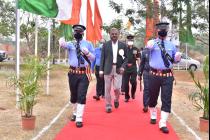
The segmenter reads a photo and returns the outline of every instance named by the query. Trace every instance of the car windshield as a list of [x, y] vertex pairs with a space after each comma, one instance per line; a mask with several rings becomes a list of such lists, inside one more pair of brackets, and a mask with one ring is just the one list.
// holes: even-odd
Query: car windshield
[[189, 59], [191, 58], [185, 55], [187, 54], [182, 54], [181, 58], [184, 59]]

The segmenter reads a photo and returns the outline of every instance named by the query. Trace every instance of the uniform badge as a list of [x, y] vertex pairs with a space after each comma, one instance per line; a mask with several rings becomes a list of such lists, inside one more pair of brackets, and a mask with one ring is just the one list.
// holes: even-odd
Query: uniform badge
[[119, 51], [120, 56], [122, 56], [124, 60], [124, 50], [122, 49], [121, 49]]

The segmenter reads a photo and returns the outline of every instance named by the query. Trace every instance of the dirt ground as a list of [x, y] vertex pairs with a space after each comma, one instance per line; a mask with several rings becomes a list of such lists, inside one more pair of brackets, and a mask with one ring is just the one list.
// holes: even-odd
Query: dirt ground
[[[15, 93], [14, 88], [8, 87], [6, 83], [7, 79], [14, 71], [10, 70], [0, 70], [0, 120], [0, 140], [27, 140], [31, 139], [37, 135], [43, 128], [49, 124], [52, 120], [68, 102], [69, 98], [69, 92], [67, 74], [67, 68], [56, 66], [50, 73], [50, 94], [46, 96], [46, 82], [44, 78], [42, 82], [43, 87], [42, 92], [39, 94], [37, 103], [34, 108], [34, 114], [36, 117], [36, 126], [35, 130], [29, 131], [25, 131], [21, 129], [21, 120], [20, 111], [15, 107], [16, 101], [16, 97]], [[191, 103], [188, 99], [188, 94], [195, 90], [196, 90], [194, 85], [189, 75], [186, 71], [175, 71], [176, 83], [174, 86], [172, 106], [173, 111], [186, 122], [187, 125], [191, 128], [204, 140], [209, 139], [209, 133], [205, 132], [200, 132], [198, 128], [199, 122], [199, 116], [201, 116], [201, 112], [198, 112], [193, 108]], [[48, 131], [41, 136], [40, 140], [52, 140], [62, 127], [69, 121], [68, 117], [71, 113], [71, 108], [69, 105], [67, 108], [58, 120], [52, 125]], [[173, 127], [181, 140], [194, 140], [195, 138], [191, 133], [187, 131], [186, 127], [183, 126], [175, 116], [176, 115], [171, 114], [169, 120], [170, 123]], [[199, 71], [195, 74], [202, 80], [203, 78], [203, 74]], [[90, 85], [90, 88], [94, 86], [95, 82], [94, 80]]]

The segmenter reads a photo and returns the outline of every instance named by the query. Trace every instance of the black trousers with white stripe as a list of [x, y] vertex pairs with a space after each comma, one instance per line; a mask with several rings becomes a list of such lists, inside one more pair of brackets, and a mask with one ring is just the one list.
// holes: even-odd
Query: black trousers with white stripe
[[87, 74], [80, 74], [70, 73], [69, 71], [68, 76], [70, 91], [70, 102], [73, 103], [86, 104], [86, 97], [89, 84], [89, 81], [86, 75]]
[[149, 103], [149, 107], [155, 107], [157, 105], [157, 101], [159, 96], [159, 92], [161, 88], [161, 101], [162, 103], [161, 110], [167, 112], [171, 113], [171, 103], [172, 93], [174, 77], [172, 76], [168, 77], [158, 76], [150, 74], [149, 75], [149, 92], [150, 96]]

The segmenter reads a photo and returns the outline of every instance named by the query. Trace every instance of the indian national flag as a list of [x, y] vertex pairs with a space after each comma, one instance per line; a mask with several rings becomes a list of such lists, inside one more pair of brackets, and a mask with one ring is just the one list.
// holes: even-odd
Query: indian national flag
[[58, 20], [69, 20], [71, 18], [72, 14], [73, 0], [19, 0], [18, 3], [18, 8], [36, 14], [41, 15], [52, 18], [56, 18]]

